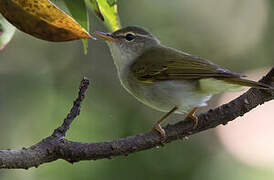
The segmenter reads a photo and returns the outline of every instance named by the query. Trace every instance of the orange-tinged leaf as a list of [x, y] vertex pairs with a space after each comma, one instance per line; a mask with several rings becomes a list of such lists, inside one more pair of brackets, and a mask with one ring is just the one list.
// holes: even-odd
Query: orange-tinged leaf
[[91, 38], [88, 32], [83, 28], [72, 18], [54, 5], [54, 4], [47, 0], [0, 0], [0, 11], [4, 17], [20, 30], [41, 39], [45, 40], [58, 42], [63, 41], [75, 40], [76, 39]]

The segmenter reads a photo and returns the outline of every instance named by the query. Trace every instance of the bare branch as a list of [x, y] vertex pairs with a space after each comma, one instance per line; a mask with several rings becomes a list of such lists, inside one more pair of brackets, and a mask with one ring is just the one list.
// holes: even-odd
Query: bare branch
[[[80, 113], [80, 104], [84, 97], [85, 92], [89, 83], [87, 79], [83, 79], [81, 83], [78, 97], [75, 101], [71, 110], [61, 127], [57, 128], [52, 135], [48, 137], [36, 144], [28, 148], [24, 148], [20, 150], [0, 150], [0, 168], [23, 168], [36, 167], [41, 164], [59, 159], [63, 159], [69, 162], [77, 162], [83, 160], [92, 160], [112, 157], [122, 155], [127, 155], [131, 153], [155, 147], [155, 146], [162, 145], [161, 139], [156, 131], [152, 131], [134, 136], [123, 138], [108, 142], [86, 143], [74, 142], [64, 139], [65, 134], [73, 120]], [[217, 126], [221, 124], [225, 124], [239, 116], [241, 116], [257, 106], [266, 102], [274, 99], [274, 91], [268, 90], [260, 90], [252, 88], [242, 95], [228, 103], [202, 114], [198, 116], [199, 120], [199, 123], [196, 129], [193, 129], [193, 123], [191, 120], [181, 121], [173, 125], [169, 125], [164, 128], [167, 135], [166, 143], [169, 143], [173, 141]], [[273, 86], [274, 82], [274, 68], [272, 68], [270, 72], [260, 81]]]

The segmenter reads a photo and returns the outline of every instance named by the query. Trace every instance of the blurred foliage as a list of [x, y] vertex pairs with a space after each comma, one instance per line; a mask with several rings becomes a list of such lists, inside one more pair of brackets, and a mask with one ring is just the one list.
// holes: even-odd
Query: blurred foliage
[[[68, 139], [76, 141], [87, 142], [105, 141], [132, 135], [150, 130], [153, 123], [163, 115], [138, 102], [121, 87], [107, 46], [102, 41], [89, 41], [88, 56], [83, 55], [80, 42], [54, 43], [39, 40], [19, 32], [5, 50], [0, 52], [0, 117], [0, 149], [13, 149], [32, 145], [50, 134], [61, 123], [68, 112], [76, 95], [79, 82], [83, 76], [87, 76], [91, 81], [91, 85], [87, 93], [87, 97], [83, 104], [80, 116], [74, 121], [68, 133]], [[119, 1], [119, 13], [124, 25], [138, 24], [145, 27], [152, 32], [165, 44], [211, 60], [216, 63], [239, 72], [266, 66], [273, 66], [274, 49], [274, 23], [272, 19], [274, 15], [274, 3], [270, 0], [231, 0], [219, 1], [215, 0], [175, 1], [144, 0], [136, 1]], [[213, 130], [198, 134], [187, 139], [169, 144], [165, 146], [109, 160], [85, 161], [71, 165], [61, 160], [28, 170], [0, 170], [0, 179], [18, 179], [23, 180], [40, 179], [101, 179], [165, 179], [169, 178], [173, 180], [186, 179], [194, 180], [199, 179], [211, 180], [230, 179], [273, 179], [274, 174], [272, 170], [249, 166], [241, 163], [231, 155], [219, 144], [218, 139]], [[104, 29], [100, 19], [91, 16], [91, 30], [100, 30]], [[181, 116], [173, 115], [170, 120], [178, 120]]]

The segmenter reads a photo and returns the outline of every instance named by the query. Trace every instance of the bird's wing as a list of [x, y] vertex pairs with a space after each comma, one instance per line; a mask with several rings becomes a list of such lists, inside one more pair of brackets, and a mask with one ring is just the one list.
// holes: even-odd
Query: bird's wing
[[237, 73], [234, 73], [211, 62], [207, 60], [184, 53], [170, 48], [158, 47], [156, 48], [152, 48], [148, 50], [141, 55], [136, 60], [131, 66], [131, 70], [136, 78], [140, 81], [146, 82], [150, 82], [170, 80], [184, 80], [191, 79], [216, 78], [238, 78], [243, 76]]

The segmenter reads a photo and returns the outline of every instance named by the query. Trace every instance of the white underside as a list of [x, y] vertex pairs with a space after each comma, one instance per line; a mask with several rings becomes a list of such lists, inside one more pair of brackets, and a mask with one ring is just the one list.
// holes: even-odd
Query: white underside
[[206, 106], [206, 102], [211, 98], [211, 94], [197, 93], [197, 85], [198, 81], [194, 82], [184, 81], [166, 81], [150, 83], [134, 83], [134, 84], [123, 81], [121, 81], [123, 86], [134, 96], [140, 101], [149, 106], [155, 109], [163, 112], [167, 112], [176, 106], [178, 109], [175, 113], [185, 114], [190, 112], [193, 108], [197, 107]]

